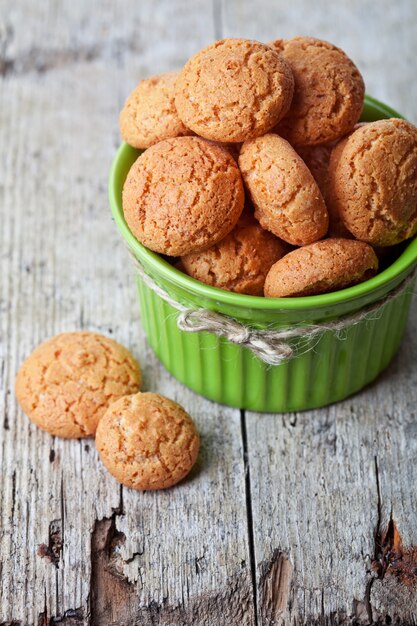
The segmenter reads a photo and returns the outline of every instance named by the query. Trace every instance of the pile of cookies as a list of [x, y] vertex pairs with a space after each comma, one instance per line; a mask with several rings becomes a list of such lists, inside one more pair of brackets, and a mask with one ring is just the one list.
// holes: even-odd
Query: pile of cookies
[[69, 332], [57, 335], [38, 346], [20, 367], [16, 380], [16, 396], [23, 410], [35, 424], [52, 435], [67, 438], [96, 437], [96, 446], [104, 466], [123, 484], [134, 489], [145, 490], [167, 488], [182, 480], [194, 465], [199, 450], [199, 436], [191, 418], [180, 405], [158, 394], [140, 392], [141, 378], [140, 366], [127, 349], [110, 338], [91, 332]]
[[138, 240], [153, 251], [172, 257], [174, 265], [194, 278], [212, 286], [239, 293], [277, 297], [312, 295], [333, 291], [366, 280], [378, 271], [378, 255], [417, 233], [417, 129], [408, 121], [393, 119], [358, 124], [364, 101], [364, 83], [359, 71], [343, 51], [329, 43], [305, 36], [266, 44], [242, 39], [222, 39], [196, 53], [178, 73], [171, 73], [142, 80], [127, 100], [119, 118], [122, 138], [133, 147], [144, 150], [132, 166], [123, 187], [123, 211], [130, 230]]

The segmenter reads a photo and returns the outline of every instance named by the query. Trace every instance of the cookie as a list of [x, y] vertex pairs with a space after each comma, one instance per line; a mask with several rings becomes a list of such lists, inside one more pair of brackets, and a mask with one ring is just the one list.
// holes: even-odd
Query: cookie
[[123, 209], [125, 218], [134, 236], [151, 250], [171, 256], [179, 256], [198, 251], [216, 244], [232, 230], [241, 215], [244, 203], [243, 182], [236, 162], [227, 151], [198, 137], [179, 137], [160, 142], [146, 150], [136, 161], [130, 169], [123, 188]]
[[36, 425], [53, 435], [68, 438], [79, 438], [94, 435], [99, 421], [109, 405], [120, 397], [137, 392], [140, 388], [141, 374], [139, 366], [127, 349], [113, 340], [99, 334], [88, 332], [67, 332], [55, 336], [38, 346], [22, 364], [16, 378], [16, 396], [23, 410]]
[[244, 143], [239, 156], [239, 164], [245, 184], [255, 207], [255, 216], [263, 227], [290, 244], [298, 246], [306, 245], [320, 239], [326, 234], [328, 226], [328, 214], [323, 198], [313, 176], [303, 161], [287, 141], [279, 136], [271, 133], [264, 136]]
[[272, 48], [280, 53], [292, 69], [295, 82], [294, 95], [290, 111], [274, 131], [283, 136], [294, 146], [302, 146], [328, 143], [351, 131], [362, 113], [365, 87], [360, 71], [344, 52], [330, 43], [310, 37], [296, 37], [288, 40], [276, 40], [270, 44]]
[[135, 148], [144, 149], [162, 140], [174, 137], [193, 134], [183, 123], [176, 112], [174, 100], [177, 72], [172, 72], [151, 77], [141, 81], [127, 99], [119, 117], [120, 129], [123, 140]]
[[332, 151], [335, 146], [335, 141], [334, 143], [312, 146], [303, 146], [297, 147], [297, 152], [303, 160], [311, 172], [320, 190], [325, 201], [329, 216], [329, 225], [328, 232], [329, 236], [333, 237], [352, 238], [351, 234], [344, 225], [338, 213], [333, 210], [333, 205], [328, 203], [327, 197], [328, 191], [328, 170]]
[[310, 296], [338, 290], [367, 280], [377, 272], [378, 266], [378, 260], [372, 247], [363, 242], [348, 239], [336, 238], [330, 238], [292, 251], [272, 266], [266, 278], [264, 292], [266, 297]]
[[263, 229], [250, 213], [246, 209], [234, 229], [220, 242], [214, 246], [202, 252], [181, 257], [181, 263], [185, 272], [194, 278], [206, 284], [222, 289], [238, 293], [259, 296], [263, 295], [263, 288], [266, 276], [271, 266], [289, 251], [289, 246], [269, 232]]
[[357, 238], [376, 246], [388, 246], [393, 245], [413, 236], [417, 231], [417, 128], [407, 121], [398, 119], [389, 119], [369, 123], [358, 128], [349, 136], [341, 141], [333, 150], [329, 164], [328, 204], [333, 214], [339, 215], [345, 227]]
[[331, 153], [334, 146], [332, 142], [331, 144], [327, 144], [311, 146], [300, 146], [296, 148], [296, 152], [302, 159], [312, 174], [322, 194], [323, 198], [325, 198], [327, 189], [328, 171]]
[[120, 399], [109, 407], [99, 424], [96, 435], [96, 446], [102, 461], [111, 474], [124, 485], [139, 490], [154, 490], [167, 488], [176, 484], [188, 474], [196, 460], [199, 448], [199, 436], [193, 421], [183, 408], [175, 402], [155, 393], [137, 393]]
[[176, 85], [175, 104], [179, 115], [185, 125], [201, 136], [215, 141], [226, 142], [240, 142], [262, 135], [271, 129], [282, 119], [289, 109], [293, 95], [294, 81], [291, 70], [283, 58], [271, 48], [259, 42], [242, 39], [224, 39], [216, 42], [197, 53], [188, 61], [180, 73]]

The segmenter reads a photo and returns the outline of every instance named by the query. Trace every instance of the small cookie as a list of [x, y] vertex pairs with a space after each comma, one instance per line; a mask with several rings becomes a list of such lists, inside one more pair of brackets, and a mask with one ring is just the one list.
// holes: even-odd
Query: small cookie
[[222, 289], [238, 293], [260, 296], [263, 295], [263, 288], [266, 276], [271, 266], [289, 251], [289, 246], [269, 232], [263, 229], [248, 211], [244, 211], [235, 228], [220, 242], [214, 246], [202, 252], [181, 257], [181, 262], [185, 272], [194, 278], [206, 284]]
[[322, 144], [324, 145], [306, 146], [298, 146], [296, 149], [297, 154], [300, 156], [311, 172], [320, 190], [324, 199], [326, 197], [328, 174], [328, 170], [331, 154], [334, 144]]
[[289, 109], [293, 95], [294, 81], [291, 70], [283, 58], [268, 46], [256, 41], [241, 39], [222, 39], [205, 48], [190, 58], [180, 73], [177, 81], [175, 103], [178, 113], [185, 125], [201, 136], [215, 141], [226, 142], [239, 142], [262, 135], [273, 127], [282, 119]]
[[244, 143], [239, 156], [239, 164], [245, 184], [255, 207], [255, 216], [263, 227], [290, 244], [298, 246], [306, 245], [318, 240], [326, 234], [328, 226], [328, 213], [322, 196], [313, 176], [303, 161], [287, 141], [281, 137], [272, 133]]
[[199, 436], [193, 421], [183, 408], [175, 402], [155, 393], [137, 393], [120, 399], [109, 407], [99, 424], [96, 435], [96, 446], [102, 461], [111, 474], [124, 485], [139, 490], [152, 490], [168, 488], [176, 484], [188, 474], [196, 460], [199, 448]]
[[36, 425], [53, 435], [66, 438], [79, 438], [94, 435], [99, 421], [109, 405], [120, 397], [137, 392], [140, 388], [141, 376], [139, 365], [127, 349], [113, 340], [102, 335], [90, 332], [67, 332], [55, 336], [38, 346], [22, 364], [16, 378], [16, 396], [23, 410]]
[[372, 247], [363, 242], [348, 239], [336, 238], [330, 238], [292, 251], [272, 266], [266, 278], [264, 292], [266, 297], [310, 296], [338, 290], [367, 280], [375, 274], [378, 268], [378, 260]]
[[413, 236], [417, 231], [417, 128], [407, 121], [398, 119], [389, 119], [369, 123], [358, 128], [350, 135], [337, 144], [332, 153], [329, 167], [328, 204], [332, 213], [339, 216], [345, 226], [356, 238], [376, 246], [386, 246], [393, 245]]
[[328, 171], [331, 154], [335, 143], [321, 145], [297, 147], [296, 151], [303, 160], [311, 172], [320, 190], [325, 201], [329, 216], [329, 227], [328, 232], [329, 236], [333, 237], [352, 238], [351, 233], [346, 229], [337, 212], [333, 211], [333, 205], [328, 203], [327, 197], [328, 193], [328, 179], [329, 175]]
[[174, 137], [193, 134], [183, 123], [177, 113], [174, 102], [175, 86], [178, 72], [171, 72], [152, 77], [141, 81], [127, 99], [119, 118], [121, 136], [125, 142], [138, 149], [144, 149], [162, 140]]
[[217, 243], [231, 231], [240, 217], [244, 203], [244, 193], [242, 179], [235, 160], [225, 149], [197, 137], [179, 137], [160, 142], [146, 150], [136, 161], [130, 169], [123, 188], [123, 209], [125, 218], [134, 236], [151, 250], [171, 256], [179, 256], [204, 249]]
[[270, 44], [273, 49], [281, 53], [293, 71], [295, 83], [294, 95], [290, 111], [274, 131], [283, 136], [293, 145], [302, 146], [328, 143], [351, 131], [361, 115], [365, 89], [362, 77], [357, 67], [342, 50], [327, 42], [310, 37], [297, 37], [287, 40], [276, 40]]

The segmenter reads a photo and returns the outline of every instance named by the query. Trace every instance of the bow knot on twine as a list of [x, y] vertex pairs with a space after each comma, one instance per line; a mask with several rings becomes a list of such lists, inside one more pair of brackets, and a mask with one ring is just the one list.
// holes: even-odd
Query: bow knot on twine
[[265, 362], [271, 365], [276, 365], [293, 356], [293, 348], [288, 344], [282, 341], [281, 336], [281, 331], [273, 330], [258, 330], [250, 328], [246, 326], [234, 319], [209, 310], [201, 309], [187, 309], [179, 314], [177, 321], [177, 326], [182, 330], [188, 332], [210, 332], [228, 339], [231, 343], [247, 347], [255, 354]]
[[177, 325], [180, 330], [187, 332], [209, 332], [225, 338], [232, 343], [248, 348], [256, 356], [268, 365], [278, 365], [295, 357], [298, 352], [297, 347], [289, 342], [293, 339], [303, 340], [304, 353], [312, 349], [314, 345], [310, 340], [329, 330], [337, 334], [342, 330], [355, 325], [367, 319], [376, 319], [382, 311], [383, 307], [403, 294], [416, 278], [417, 272], [417, 265], [397, 287], [381, 299], [362, 309], [352, 314], [345, 315], [327, 323], [309, 324], [303, 326], [295, 325], [280, 329], [257, 329], [249, 327], [233, 318], [204, 308], [190, 308], [186, 307], [174, 299], [151, 278], [146, 272], [135, 256], [131, 253], [135, 263], [136, 269], [141, 279], [148, 287], [179, 312], [177, 319]]

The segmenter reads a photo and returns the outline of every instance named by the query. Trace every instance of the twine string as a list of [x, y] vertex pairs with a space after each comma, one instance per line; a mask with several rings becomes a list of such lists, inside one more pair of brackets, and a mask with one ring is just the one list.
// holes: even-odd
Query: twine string
[[381, 299], [367, 306], [352, 314], [346, 315], [332, 321], [301, 326], [295, 325], [281, 329], [255, 329], [245, 325], [233, 318], [204, 308], [190, 308], [183, 305], [174, 299], [149, 276], [137, 259], [131, 254], [135, 262], [136, 269], [142, 281], [161, 298], [179, 312], [177, 319], [177, 325], [180, 330], [187, 332], [209, 332], [225, 338], [234, 344], [246, 347], [255, 355], [268, 365], [278, 365], [296, 356], [296, 348], [288, 342], [293, 339], [302, 338], [308, 341], [327, 331], [338, 333], [342, 330], [360, 323], [366, 319], [372, 319], [375, 314], [380, 314], [385, 306], [403, 294], [416, 278], [417, 272], [417, 265], [410, 273], [398, 286]]

